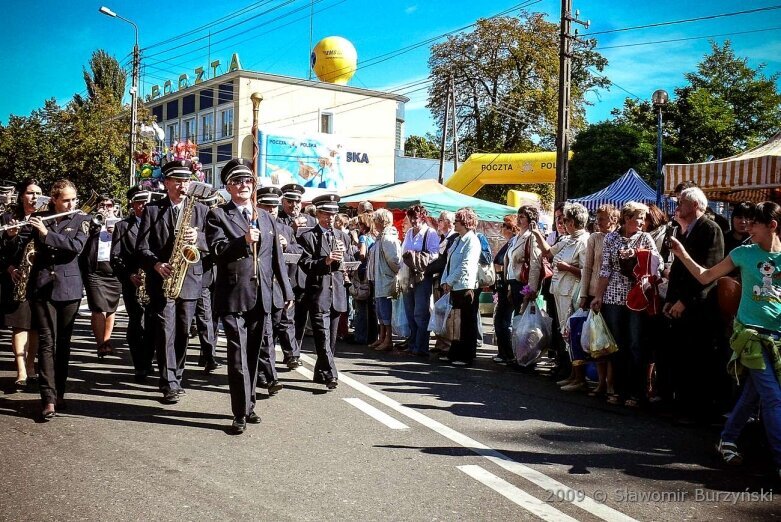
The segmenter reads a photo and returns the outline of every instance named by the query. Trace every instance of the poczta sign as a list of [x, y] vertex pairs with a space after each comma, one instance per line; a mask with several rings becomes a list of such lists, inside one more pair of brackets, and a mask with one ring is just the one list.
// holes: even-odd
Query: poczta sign
[[[190, 86], [188, 74], [181, 74], [178, 79], [178, 85], [176, 90], [174, 90], [172, 80], [167, 80], [163, 85], [162, 96], [166, 96]], [[228, 69], [228, 73], [241, 69], [238, 53], [234, 53], [231, 58], [230, 64]], [[203, 67], [199, 67], [194, 70], [195, 77], [193, 85], [202, 83], [209, 78], [204, 78], [205, 70]], [[151, 88], [151, 94], [146, 96], [146, 101], [148, 102], [161, 96], [160, 85], [153, 85]], [[210, 63], [212, 73], [211, 78], [217, 77], [217, 70], [221, 64], [220, 60], [215, 60]]]
[[[481, 171], [514, 171], [513, 164], [509, 163], [491, 163], [481, 165]], [[556, 169], [556, 162], [541, 162], [540, 165], [540, 169]], [[522, 170], [527, 171], [533, 170], [532, 164], [527, 162], [523, 166]]]

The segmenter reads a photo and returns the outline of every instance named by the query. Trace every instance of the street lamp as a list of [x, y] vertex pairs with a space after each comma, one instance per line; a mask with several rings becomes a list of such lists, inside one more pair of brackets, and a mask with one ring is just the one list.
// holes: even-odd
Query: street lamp
[[652, 103], [654, 108], [658, 109], [657, 128], [657, 187], [656, 202], [657, 206], [661, 207], [662, 193], [663, 189], [662, 168], [662, 127], [663, 123], [662, 116], [662, 110], [667, 104], [669, 100], [668, 94], [665, 90], [659, 89], [654, 92], [652, 96]]
[[135, 185], [135, 173], [134, 154], [136, 147], [137, 106], [139, 75], [139, 63], [140, 61], [138, 39], [138, 27], [134, 22], [117, 14], [107, 7], [103, 6], [99, 8], [99, 12], [105, 15], [113, 18], [117, 18], [130, 24], [134, 28], [135, 36], [135, 42], [133, 50], [133, 63], [131, 97], [131, 115], [130, 138], [129, 179], [129, 186]]

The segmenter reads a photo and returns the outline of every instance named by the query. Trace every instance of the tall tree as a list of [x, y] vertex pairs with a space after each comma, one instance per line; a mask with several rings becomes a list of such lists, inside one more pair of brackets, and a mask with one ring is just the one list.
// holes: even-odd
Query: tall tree
[[116, 59], [100, 48], [92, 53], [89, 63], [89, 70], [83, 66], [83, 75], [88, 95], [86, 99], [78, 94], [74, 96], [74, 102], [78, 105], [83, 105], [88, 101], [94, 101], [100, 96], [116, 106], [121, 106], [126, 84], [127, 74], [120, 66]]
[[414, 135], [410, 136], [405, 140], [404, 147], [404, 152], [405, 156], [412, 156], [422, 158], [439, 159], [440, 155], [440, 150], [432, 135], [428, 134], [427, 136], [420, 136]]
[[[554, 148], [558, 97], [558, 26], [545, 20], [544, 14], [523, 12], [519, 17], [501, 17], [478, 20], [473, 32], [460, 34], [432, 47], [429, 63], [433, 84], [429, 91], [428, 107], [440, 125], [443, 121], [448, 85], [452, 77], [454, 83], [460, 146], [459, 152], [463, 159], [473, 152], [524, 152]], [[573, 61], [572, 86], [572, 126], [579, 129], [584, 123], [585, 94], [589, 89], [608, 86], [608, 80], [592, 72], [593, 68], [602, 71], [608, 61], [593, 50], [594, 42], [576, 44], [577, 59]]]

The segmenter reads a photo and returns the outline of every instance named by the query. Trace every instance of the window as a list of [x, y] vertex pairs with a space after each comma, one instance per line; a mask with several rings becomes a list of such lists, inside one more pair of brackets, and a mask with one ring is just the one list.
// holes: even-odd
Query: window
[[195, 112], [195, 94], [190, 94], [182, 98], [182, 116], [191, 114]]
[[205, 182], [214, 186], [213, 171], [214, 170], [210, 167], [205, 167], [201, 169], [204, 174], [204, 180]]
[[217, 155], [216, 162], [225, 162], [231, 160], [233, 157], [232, 148], [232, 144], [228, 143], [227, 144], [219, 145], [217, 147]]
[[233, 107], [228, 109], [224, 109], [219, 111], [219, 121], [220, 129], [219, 138], [227, 138], [233, 136]]
[[167, 102], [166, 107], [166, 119], [171, 120], [179, 117], [178, 107], [179, 109], [179, 101], [177, 100]]
[[198, 141], [197, 140], [196, 127], [196, 123], [195, 118], [190, 118], [182, 121], [182, 139], [185, 140], [189, 139], [194, 142]]
[[178, 122], [174, 123], [171, 123], [166, 126], [166, 143], [171, 144], [179, 139], [179, 126]]
[[218, 87], [218, 104], [221, 104], [234, 101], [233, 90], [233, 82], [221, 84]]
[[214, 140], [214, 112], [209, 112], [209, 113], [201, 115], [201, 137], [200, 142], [204, 143], [209, 142]]
[[163, 105], [154, 106], [151, 110], [152, 115], [154, 116], [157, 123], [161, 123], [163, 120]]
[[403, 150], [403, 144], [402, 140], [403, 130], [403, 120], [396, 120], [395, 133], [395, 146], [396, 150]]
[[[219, 175], [216, 175], [214, 180], [213, 187], [224, 188], [224, 184], [222, 184], [221, 179]], [[213, 172], [217, 173], [221, 172], [222, 168], [225, 166], [225, 163], [221, 163], [223, 164], [218, 164], [214, 166]], [[219, 187], [218, 187], [217, 183], [219, 183]]]
[[213, 161], [213, 157], [212, 148], [211, 146], [203, 148], [199, 148], [198, 153], [199, 160], [201, 164], [209, 166]]
[[323, 133], [333, 134], [333, 113], [322, 112], [320, 116], [320, 127], [319, 132]]
[[211, 108], [214, 106], [214, 94], [213, 89], [205, 89], [200, 91], [199, 95], [200, 97], [200, 110]]

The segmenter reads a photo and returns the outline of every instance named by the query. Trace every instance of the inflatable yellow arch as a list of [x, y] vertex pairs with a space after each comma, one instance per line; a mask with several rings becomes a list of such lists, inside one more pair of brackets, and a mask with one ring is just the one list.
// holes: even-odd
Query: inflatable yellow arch
[[534, 153], [484, 153], [472, 154], [445, 183], [446, 187], [472, 197], [485, 184], [510, 184], [555, 183], [556, 173], [556, 152], [536, 152]]

